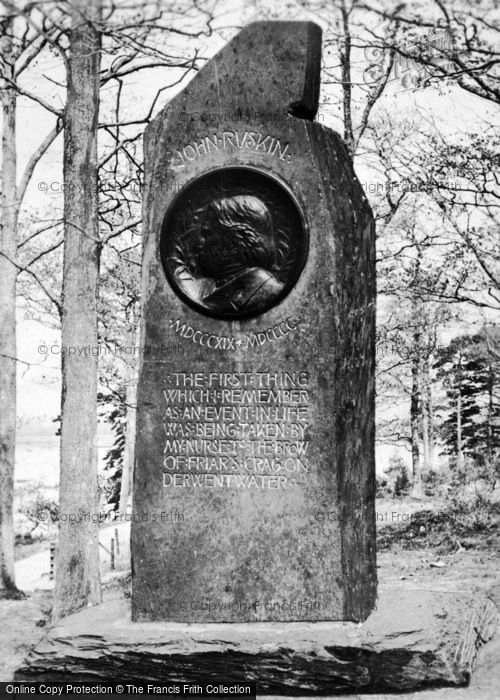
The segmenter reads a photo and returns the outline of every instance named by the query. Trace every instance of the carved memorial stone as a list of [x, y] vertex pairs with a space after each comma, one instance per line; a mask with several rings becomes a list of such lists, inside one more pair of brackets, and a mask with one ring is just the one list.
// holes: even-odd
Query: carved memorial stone
[[376, 589], [374, 495], [374, 312], [375, 286], [373, 217], [343, 142], [336, 133], [313, 121], [318, 105], [321, 45], [320, 28], [305, 22], [263, 22], [249, 25], [202, 69], [148, 126], [145, 137], [144, 259], [142, 358], [138, 389], [138, 420], [132, 532], [132, 619], [201, 622], [364, 620], [375, 607]]

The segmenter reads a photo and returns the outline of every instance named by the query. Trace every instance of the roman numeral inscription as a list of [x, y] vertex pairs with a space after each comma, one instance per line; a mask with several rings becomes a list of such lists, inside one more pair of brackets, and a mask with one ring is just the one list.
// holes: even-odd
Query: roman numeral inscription
[[164, 423], [165, 439], [163, 466], [163, 487], [168, 488], [198, 487], [203, 488], [272, 489], [286, 489], [299, 487], [305, 483], [310, 467], [308, 460], [309, 436], [309, 373], [304, 372], [198, 372], [194, 373], [176, 372], [168, 374], [163, 392], [165, 403]]

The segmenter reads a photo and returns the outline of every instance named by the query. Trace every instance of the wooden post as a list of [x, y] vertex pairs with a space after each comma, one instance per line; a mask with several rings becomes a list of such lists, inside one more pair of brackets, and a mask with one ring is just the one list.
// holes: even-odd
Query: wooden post
[[54, 580], [55, 560], [56, 544], [51, 542], [50, 547], [50, 561], [49, 580]]

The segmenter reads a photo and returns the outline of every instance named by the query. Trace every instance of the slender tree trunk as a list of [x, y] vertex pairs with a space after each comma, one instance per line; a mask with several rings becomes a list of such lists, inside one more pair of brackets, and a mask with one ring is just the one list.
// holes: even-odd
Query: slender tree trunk
[[[97, 300], [99, 261], [97, 171], [97, 138], [99, 95], [100, 36], [98, 23], [101, 15], [100, 0], [74, 0], [72, 7], [72, 20], [64, 142], [65, 222], [65, 237], [63, 279], [62, 345], [68, 347], [97, 346]], [[100, 602], [98, 535], [97, 517], [91, 517], [98, 511], [97, 456], [97, 357], [90, 353], [63, 355], [62, 370], [62, 407], [60, 485], [60, 510], [67, 518], [60, 520], [53, 612], [54, 621], [83, 607]]]
[[420, 281], [421, 259], [421, 249], [418, 244], [416, 247], [417, 255], [415, 260], [414, 275], [410, 286], [412, 290], [412, 306], [414, 327], [413, 334], [413, 346], [411, 360], [411, 386], [410, 409], [410, 425], [412, 460], [412, 496], [416, 498], [422, 498], [422, 470], [420, 454], [421, 414], [422, 397], [421, 385], [422, 343], [420, 325], [422, 317], [422, 310], [418, 295]]
[[[6, 82], [2, 87], [3, 128], [2, 139], [1, 252], [0, 259], [0, 597], [22, 597], [15, 584], [14, 555], [14, 534], [13, 511], [16, 427], [16, 285], [17, 269], [11, 261], [15, 261], [17, 253], [17, 230], [18, 208], [16, 185], [16, 91]], [[13, 30], [12, 22], [6, 22], [4, 34], [0, 41], [4, 63], [4, 77], [11, 78], [14, 61], [12, 40], [9, 35]]]
[[118, 512], [124, 515], [127, 511], [127, 507], [130, 494], [130, 487], [132, 480], [135, 450], [136, 418], [136, 400], [137, 380], [135, 367], [129, 364], [127, 374], [126, 403], [127, 403], [126, 414], [125, 442], [123, 460], [122, 474]]
[[427, 408], [425, 399], [422, 397], [422, 430], [423, 456], [422, 473], [424, 474], [429, 471], [430, 467], [430, 459], [429, 436], [429, 424]]
[[464, 466], [463, 450], [462, 441], [462, 408], [461, 385], [460, 381], [459, 381], [457, 393], [456, 417], [457, 421], [456, 436], [457, 460], [456, 462], [458, 471], [462, 471]]
[[429, 373], [429, 360], [427, 357], [422, 364], [422, 379], [421, 402], [422, 424], [423, 456], [423, 472], [427, 472], [433, 468], [433, 447], [432, 404], [431, 385]]
[[493, 460], [493, 429], [494, 407], [493, 393], [494, 385], [494, 371], [491, 363], [488, 367], [488, 382], [487, 386], [488, 392], [488, 401], [487, 424], [487, 456], [489, 464], [491, 465]]
[[346, 0], [342, 0], [340, 9], [341, 10], [343, 30], [341, 50], [340, 54], [342, 75], [343, 114], [344, 120], [344, 138], [346, 146], [352, 158], [354, 156], [355, 147], [352, 114], [352, 93], [351, 70], [351, 37], [349, 23], [349, 16], [345, 1]]
[[422, 497], [422, 488], [421, 467], [419, 442], [420, 434], [420, 369], [419, 342], [418, 333], [414, 337], [415, 341], [411, 367], [412, 382], [410, 406], [410, 419], [411, 439], [412, 461], [412, 477], [413, 475], [412, 495], [416, 498]]
[[428, 417], [429, 454], [429, 461], [430, 469], [435, 469], [435, 437], [434, 410], [431, 378], [429, 372], [429, 362], [427, 368], [427, 375], [426, 398]]
[[[133, 480], [135, 453], [136, 421], [137, 407], [137, 392], [138, 370], [135, 351], [130, 354], [130, 361], [126, 363], [125, 377], [126, 381], [126, 419], [124, 453], [118, 512], [122, 514], [126, 514]], [[127, 342], [129, 348], [137, 348], [138, 320], [132, 304], [126, 315], [128, 323]]]

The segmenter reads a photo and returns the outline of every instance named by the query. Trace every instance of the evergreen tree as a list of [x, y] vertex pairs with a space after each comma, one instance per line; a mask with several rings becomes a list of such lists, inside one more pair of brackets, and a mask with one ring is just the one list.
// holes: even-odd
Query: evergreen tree
[[452, 340], [446, 348], [440, 348], [435, 366], [446, 392], [447, 404], [445, 408], [441, 435], [447, 454], [451, 455], [456, 466], [462, 470], [466, 456], [478, 466], [490, 464], [497, 459], [500, 452], [500, 397], [499, 376], [500, 362], [490, 350], [483, 333], [476, 335], [463, 335]]

